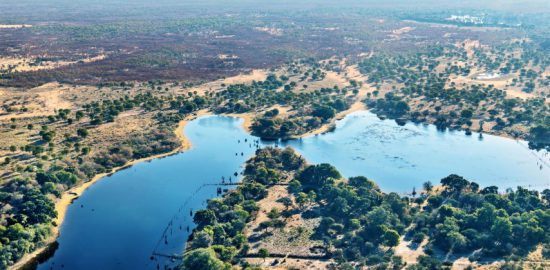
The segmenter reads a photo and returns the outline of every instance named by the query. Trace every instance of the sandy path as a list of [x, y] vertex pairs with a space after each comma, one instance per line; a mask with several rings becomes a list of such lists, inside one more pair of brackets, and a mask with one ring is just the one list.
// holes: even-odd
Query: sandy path
[[402, 257], [403, 261], [407, 263], [407, 265], [416, 264], [418, 259], [421, 255], [425, 255], [424, 248], [428, 242], [428, 238], [426, 238], [414, 249], [408, 246], [411, 245], [412, 241], [408, 241], [404, 240], [404, 236], [401, 236], [399, 245], [394, 249], [395, 255], [400, 256]]

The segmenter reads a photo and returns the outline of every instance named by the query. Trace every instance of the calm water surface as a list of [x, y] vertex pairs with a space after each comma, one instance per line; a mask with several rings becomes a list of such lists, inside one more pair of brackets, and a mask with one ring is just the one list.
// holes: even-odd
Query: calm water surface
[[[254, 137], [247, 135], [241, 127], [242, 119], [226, 117], [205, 117], [188, 123], [184, 131], [193, 143], [192, 149], [176, 155], [141, 163], [116, 173], [98, 182], [91, 187], [69, 207], [65, 221], [62, 225], [59, 240], [59, 247], [52, 258], [40, 265], [38, 269], [85, 269], [96, 270], [119, 269], [157, 269], [157, 264], [163, 269], [165, 263], [149, 260], [153, 250], [166, 255], [181, 252], [188, 235], [186, 226], [193, 226], [190, 210], [203, 208], [205, 200], [216, 196], [216, 187], [208, 186], [198, 190], [203, 184], [220, 182], [222, 175], [229, 183], [229, 177], [235, 178], [234, 173], [242, 171], [243, 164], [256, 150], [243, 142], [245, 138], [250, 142]], [[166, 232], [166, 242], [162, 235], [171, 220], [173, 225]]]
[[[234, 172], [241, 172], [243, 164], [254, 152], [255, 147], [251, 144], [256, 138], [245, 133], [241, 128], [242, 120], [223, 116], [207, 116], [190, 122], [184, 131], [194, 145], [192, 149], [180, 154], [139, 164], [108, 177], [94, 185], [70, 206], [58, 240], [59, 248], [53, 257], [39, 266], [39, 269], [154, 269], [176, 264], [166, 259], [149, 259], [154, 251], [163, 254], [176, 254], [181, 252], [188, 234], [187, 227], [194, 228], [189, 211], [202, 208], [206, 199], [216, 196], [216, 187], [203, 184], [220, 182], [222, 175], [227, 183], [230, 175], [235, 182]], [[485, 135], [480, 140], [477, 134], [465, 136], [463, 132], [439, 132], [432, 126], [408, 124], [400, 127], [390, 120], [380, 120], [368, 112], [357, 112], [338, 122], [335, 132], [283, 143], [296, 149], [311, 163], [327, 162], [333, 164], [346, 176], [364, 175], [376, 181], [384, 191], [409, 192], [415, 187], [420, 190], [422, 182], [429, 180], [436, 184], [443, 177], [451, 173], [459, 174], [483, 186], [496, 185], [502, 189], [522, 185], [538, 189], [546, 188], [550, 185], [549, 160], [547, 154], [528, 150], [525, 142]]]
[[411, 192], [413, 187], [421, 188], [422, 183], [429, 180], [436, 184], [442, 178], [452, 173], [460, 175], [483, 186], [496, 185], [503, 191], [508, 187], [529, 186], [533, 189], [550, 188], [550, 157], [547, 153], [529, 150], [526, 142], [495, 136], [485, 135], [481, 138], [475, 133], [471, 136], [466, 136], [463, 131], [454, 131], [440, 132], [432, 125], [414, 124], [410, 123], [400, 127], [392, 120], [381, 120], [368, 111], [361, 111], [349, 115], [337, 124], [335, 132], [325, 134], [286, 143], [299, 151], [312, 163], [324, 162], [334, 164], [346, 177], [361, 175], [374, 179], [384, 191]]

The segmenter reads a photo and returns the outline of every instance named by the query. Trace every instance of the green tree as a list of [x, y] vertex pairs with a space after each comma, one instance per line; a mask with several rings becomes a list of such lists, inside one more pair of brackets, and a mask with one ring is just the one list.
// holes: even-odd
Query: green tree
[[267, 214], [268, 218], [273, 219], [271, 220], [276, 219], [280, 217], [280, 213], [278, 209], [276, 208], [272, 208], [270, 212]]
[[296, 194], [302, 191], [302, 187], [301, 183], [297, 180], [293, 179], [295, 180], [290, 181], [288, 185], [288, 189], [290, 193]]
[[351, 186], [358, 187], [363, 187], [369, 189], [376, 187], [375, 183], [372, 181], [363, 176], [360, 176], [356, 177], [350, 177], [348, 180], [348, 181]]
[[203, 226], [214, 224], [216, 221], [216, 217], [215, 212], [209, 209], [205, 209], [207, 210], [200, 210], [196, 212], [193, 219], [196, 224], [200, 227], [205, 227]]
[[205, 248], [209, 247], [212, 243], [213, 242], [212, 235], [203, 230], [203, 231], [198, 232], [194, 237], [193, 241], [192, 242], [192, 247], [195, 248]]
[[83, 128], [79, 128], [78, 130], [77, 128], [77, 135], [82, 138], [86, 138], [87, 137], [89, 133], [87, 129]]
[[399, 243], [399, 239], [400, 237], [398, 232], [390, 229], [385, 231], [383, 236], [384, 242], [385, 245], [391, 247], [397, 246]]
[[326, 182], [329, 178], [336, 179], [342, 178], [340, 174], [336, 169], [336, 168], [329, 164], [324, 163], [316, 165], [311, 165], [307, 167], [303, 171], [299, 173], [298, 178], [302, 183], [302, 185], [309, 185], [315, 188], [320, 188], [325, 185]]
[[284, 205], [286, 210], [288, 210], [289, 207], [293, 204], [291, 199], [288, 197], [284, 197], [277, 200], [277, 201], [283, 204]]
[[466, 188], [469, 184], [469, 182], [462, 177], [455, 174], [452, 174], [442, 179], [441, 180], [441, 184], [449, 190], [450, 192], [459, 193]]
[[473, 111], [470, 109], [465, 109], [461, 111], [461, 117], [466, 119], [470, 119], [473, 115]]
[[269, 255], [269, 253], [267, 249], [263, 248], [261, 248], [260, 250], [259, 248], [258, 254], [262, 259], [263, 257], [264, 263], [266, 259]]
[[433, 189], [433, 184], [429, 181], [427, 181], [423, 183], [423, 187], [426, 193], [431, 193], [431, 192]]
[[511, 237], [512, 233], [512, 224], [510, 220], [506, 217], [498, 217], [494, 222], [492, 227], [491, 225], [491, 234], [493, 235], [494, 239], [498, 239], [502, 241], [505, 241]]
[[189, 253], [185, 254], [183, 262], [180, 269], [185, 270], [227, 270], [231, 268], [225, 265], [216, 255], [216, 254], [212, 249], [208, 248], [201, 248], [190, 251]]
[[296, 202], [301, 209], [306, 205], [309, 200], [308, 196], [307, 194], [303, 192], [299, 192], [296, 197]]

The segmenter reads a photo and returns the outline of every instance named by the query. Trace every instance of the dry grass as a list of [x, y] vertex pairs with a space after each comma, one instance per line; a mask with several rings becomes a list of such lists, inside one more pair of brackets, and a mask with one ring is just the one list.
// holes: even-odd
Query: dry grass
[[259, 266], [263, 269], [280, 270], [287, 270], [291, 269], [295, 270], [300, 269], [317, 270], [321, 270], [328, 269], [330, 265], [334, 263], [333, 261], [329, 260], [314, 260], [298, 259], [284, 258], [286, 259], [267, 258], [265, 260], [258, 258], [250, 258], [246, 260], [251, 264]]
[[[261, 249], [266, 249], [273, 254], [280, 254], [310, 256], [321, 255], [314, 252], [313, 248], [317, 246], [322, 246], [322, 241], [311, 239], [314, 233], [314, 229], [318, 226], [319, 218], [309, 219], [305, 219], [295, 204], [286, 210], [285, 206], [276, 201], [284, 197], [294, 198], [288, 192], [286, 186], [273, 186], [268, 189], [268, 195], [263, 199], [258, 202], [259, 210], [255, 219], [245, 227], [245, 234], [249, 240], [250, 249], [249, 253], [256, 253]], [[265, 260], [254, 258], [245, 259], [252, 264], [257, 264], [270, 269], [302, 269], [306, 266], [310, 269], [325, 269], [330, 262], [322, 260], [303, 260], [286, 258], [282, 259], [269, 258]], [[293, 214], [285, 218], [281, 216], [285, 221], [285, 226], [282, 228], [270, 228], [264, 231], [260, 227], [261, 223], [269, 220], [268, 214], [272, 209], [276, 209], [281, 212], [288, 211]]]
[[88, 63], [103, 60], [107, 57], [104, 53], [96, 56], [82, 56], [82, 58], [75, 61], [65, 61], [61, 60], [55, 61], [43, 61], [36, 63], [37, 58], [21, 57], [4, 57], [0, 58], [0, 70], [8, 70], [12, 72], [23, 72], [43, 70], [53, 69], [74, 64], [81, 63]]
[[6, 121], [12, 118], [27, 118], [54, 115], [56, 110], [61, 109], [72, 109], [75, 107], [73, 103], [67, 99], [66, 95], [72, 90], [67, 87], [63, 87], [57, 83], [49, 83], [38, 87], [29, 89], [24, 91], [3, 89], [0, 93], [0, 104], [8, 106], [12, 112], [8, 113], [5, 108], [0, 109], [0, 121]]

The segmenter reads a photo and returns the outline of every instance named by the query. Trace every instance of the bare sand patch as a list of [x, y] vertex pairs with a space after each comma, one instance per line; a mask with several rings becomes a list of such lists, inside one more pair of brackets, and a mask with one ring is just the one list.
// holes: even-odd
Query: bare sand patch
[[395, 29], [390, 32], [389, 36], [390, 38], [395, 40], [400, 39], [402, 35], [407, 33], [415, 29], [415, 27], [414, 27], [406, 26], [408, 27], [404, 27], [397, 29]]
[[283, 34], [283, 30], [279, 28], [265, 27], [255, 27], [254, 29], [261, 32], [264, 32], [270, 35], [276, 36], [280, 36]]
[[326, 74], [324, 78], [320, 80], [313, 80], [297, 82], [299, 86], [303, 85], [307, 85], [307, 88], [304, 90], [297, 86], [296, 90], [300, 91], [309, 92], [317, 90], [323, 88], [333, 88], [335, 85], [341, 88], [349, 86], [349, 81], [345, 78], [343, 72], [342, 74], [332, 71], [325, 71]]
[[244, 120], [242, 124], [242, 128], [247, 132], [249, 133], [251, 132], [251, 128], [253, 121], [256, 116], [256, 114], [254, 113], [248, 112], [250, 113], [240, 113], [222, 114], [222, 115], [234, 117], [241, 118]]
[[231, 54], [233, 55], [225, 54], [219, 54], [218, 57], [220, 60], [232, 60], [237, 59], [240, 57], [236, 55]]
[[226, 84], [250, 83], [253, 81], [260, 81], [265, 80], [268, 74], [269, 73], [265, 70], [261, 69], [255, 69], [248, 73], [242, 74], [224, 79], [221, 81]]
[[358, 65], [352, 65], [350, 66], [346, 66], [345, 73], [347, 78], [352, 79], [363, 81], [367, 79], [366, 78], [359, 70], [359, 69]]
[[28, 24], [0, 24], [0, 29], [12, 29], [25, 28], [32, 27], [32, 25]]
[[[503, 260], [489, 260], [478, 262], [470, 262], [467, 255], [462, 257], [458, 258], [454, 261], [451, 270], [464, 270], [469, 268], [467, 267], [473, 267], [474, 269], [485, 270], [494, 270], [501, 269], [505, 261]], [[539, 245], [536, 249], [529, 253], [524, 260], [518, 262], [518, 265], [523, 269], [547, 269], [550, 265], [550, 260], [545, 260], [542, 254], [542, 245]]]
[[[518, 87], [512, 86], [514, 79], [519, 76], [516, 74], [509, 74], [496, 76], [490, 76], [491, 74], [485, 77], [483, 76], [484, 73], [479, 72], [475, 72], [468, 76], [457, 76], [449, 77], [447, 84], [449, 87], [453, 82], [456, 88], [464, 88], [471, 85], [482, 85], [487, 86], [491, 85], [496, 88], [504, 90], [507, 94], [509, 96], [513, 98], [517, 97], [523, 99], [534, 98], [537, 96], [533, 93], [527, 93], [523, 91]], [[483, 75], [481, 77], [479, 75]]]
[[[535, 96], [535, 95], [531, 93], [527, 93], [518, 89], [505, 89], [507, 96], [514, 98], [519, 98], [523, 99], [534, 98]], [[550, 102], [550, 100], [545, 101], [548, 102]]]
[[474, 56], [474, 51], [477, 49], [481, 48], [482, 46], [479, 40], [475, 40], [467, 39], [465, 41], [459, 42], [458, 42], [454, 45], [458, 47], [462, 47], [466, 50], [468, 58], [470, 58]]
[[412, 27], [406, 26], [408, 27], [404, 27], [399, 29], [392, 30], [392, 34], [399, 35], [409, 32], [415, 29], [416, 28]]
[[0, 57], [0, 69], [9, 70], [13, 72], [23, 72], [53, 69], [74, 64], [81, 63], [87, 63], [99, 61], [104, 59], [107, 57], [104, 53], [96, 56], [84, 56], [80, 59], [75, 61], [37, 61], [37, 58], [19, 57]]
[[64, 95], [69, 92], [67, 88], [63, 88], [57, 83], [48, 83], [41, 86], [22, 91], [15, 92], [4, 89], [5, 90], [0, 90], [0, 101], [5, 105], [7, 100], [17, 101], [19, 104], [14, 106], [14, 108], [19, 109], [25, 108], [25, 111], [17, 111], [5, 114], [0, 116], [0, 120], [5, 120], [13, 118], [24, 118], [44, 116], [54, 115], [57, 109], [70, 109], [74, 108], [74, 104], [67, 100]]
[[424, 250], [425, 245], [428, 243], [428, 238], [424, 239], [420, 244], [416, 245], [410, 241], [405, 241], [403, 235], [400, 240], [399, 245], [394, 249], [395, 255], [402, 257], [403, 261], [407, 263], [407, 265], [416, 264], [418, 259], [421, 255], [425, 255]]
[[226, 85], [235, 84], [244, 84], [251, 83], [254, 81], [260, 81], [264, 80], [268, 75], [268, 71], [261, 69], [256, 69], [246, 73], [242, 73], [238, 75], [213, 81], [198, 85], [193, 87], [180, 90], [177, 92], [197, 92], [197, 94], [203, 95], [207, 92], [216, 92], [222, 90]]

